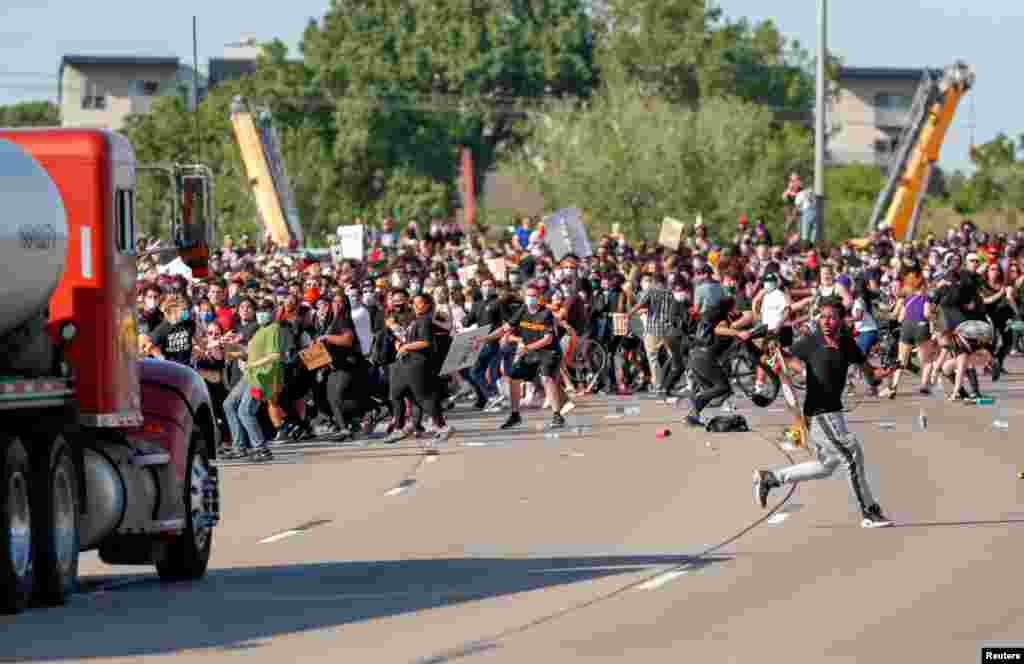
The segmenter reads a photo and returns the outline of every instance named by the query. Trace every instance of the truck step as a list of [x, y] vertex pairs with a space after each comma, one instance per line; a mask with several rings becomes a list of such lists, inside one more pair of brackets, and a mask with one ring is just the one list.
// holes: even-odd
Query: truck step
[[158, 452], [154, 453], [144, 453], [131, 456], [131, 464], [138, 467], [144, 467], [166, 465], [171, 462], [171, 458], [169, 454], [165, 452]]
[[61, 403], [74, 396], [75, 392], [72, 381], [68, 379], [47, 378], [33, 379], [11, 378], [0, 378], [0, 409], [15, 407], [19, 407], [26, 402], [32, 402], [40, 405], [51, 404], [55, 405]]

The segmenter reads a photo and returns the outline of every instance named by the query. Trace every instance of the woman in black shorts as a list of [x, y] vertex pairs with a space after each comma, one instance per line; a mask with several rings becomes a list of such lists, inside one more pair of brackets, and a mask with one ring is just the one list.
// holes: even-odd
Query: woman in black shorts
[[902, 278], [902, 302], [897, 316], [900, 323], [900, 335], [898, 347], [898, 365], [889, 388], [881, 392], [881, 397], [892, 399], [897, 393], [903, 369], [907, 368], [911, 353], [916, 349], [921, 373], [921, 386], [918, 392], [923, 395], [930, 394], [929, 381], [932, 365], [937, 355], [937, 348], [931, 338], [931, 325], [929, 319], [931, 309], [921, 270], [917, 268], [908, 271]]

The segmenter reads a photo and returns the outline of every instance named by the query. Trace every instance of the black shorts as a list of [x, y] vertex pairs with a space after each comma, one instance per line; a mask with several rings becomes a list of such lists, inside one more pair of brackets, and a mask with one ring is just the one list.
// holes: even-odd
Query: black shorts
[[562, 358], [560, 353], [549, 351], [533, 351], [514, 363], [508, 376], [515, 380], [531, 381], [537, 377], [556, 378], [559, 374]]
[[904, 320], [901, 325], [899, 342], [904, 344], [915, 346], [925, 342], [930, 336], [930, 326], [929, 322], [924, 320], [920, 321]]

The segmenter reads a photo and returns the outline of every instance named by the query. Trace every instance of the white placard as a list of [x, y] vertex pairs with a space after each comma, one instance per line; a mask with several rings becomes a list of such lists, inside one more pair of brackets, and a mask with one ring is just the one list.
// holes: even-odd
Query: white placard
[[453, 337], [451, 345], [439, 375], [446, 375], [474, 366], [476, 363], [485, 338], [491, 333], [491, 326], [472, 328], [457, 334]]
[[585, 258], [593, 255], [587, 232], [582, 222], [581, 211], [577, 208], [566, 208], [556, 212], [544, 220], [545, 243], [551, 250], [556, 260], [560, 260], [567, 254], [573, 253], [580, 258]]
[[348, 259], [364, 260], [364, 226], [360, 225], [352, 225], [350, 226], [339, 226], [337, 230], [342, 257]]
[[178, 257], [165, 265], [158, 267], [158, 273], [166, 275], [177, 276], [183, 276], [188, 279], [192, 279], [192, 270]]

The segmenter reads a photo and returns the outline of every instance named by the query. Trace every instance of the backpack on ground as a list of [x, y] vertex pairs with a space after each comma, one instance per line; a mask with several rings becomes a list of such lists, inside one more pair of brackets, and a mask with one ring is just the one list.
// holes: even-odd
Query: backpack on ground
[[708, 432], [720, 433], [737, 432], [749, 432], [750, 429], [746, 420], [742, 415], [720, 415], [713, 418], [705, 425]]

